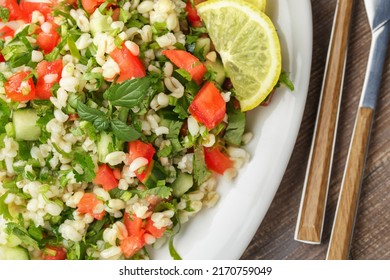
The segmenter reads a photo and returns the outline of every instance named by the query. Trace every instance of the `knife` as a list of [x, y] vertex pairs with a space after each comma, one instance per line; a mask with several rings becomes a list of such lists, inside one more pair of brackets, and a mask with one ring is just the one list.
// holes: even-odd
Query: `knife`
[[348, 41], [352, 10], [353, 4], [353, 0], [338, 0], [334, 18], [333, 27], [330, 41], [324, 78], [321, 91], [320, 103], [316, 121], [315, 128], [302, 195], [295, 233], [295, 240], [306, 243], [315, 244], [321, 243], [324, 219], [332, 160], [341, 98], [347, 53]]
[[341, 187], [333, 226], [330, 241], [326, 258], [330, 260], [335, 260], [348, 259], [355, 221], [364, 170], [365, 162], [368, 148], [371, 129], [378, 96], [385, 58], [390, 36], [390, 0], [365, 0], [365, 6], [372, 34], [372, 39], [365, 79], [352, 137]]

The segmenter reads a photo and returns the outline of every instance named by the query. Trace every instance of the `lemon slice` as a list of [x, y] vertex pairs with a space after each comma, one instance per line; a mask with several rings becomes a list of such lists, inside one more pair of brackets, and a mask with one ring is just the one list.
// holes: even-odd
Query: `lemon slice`
[[265, 11], [266, 5], [266, 0], [244, 0], [247, 2], [258, 8], [263, 12]]
[[242, 111], [247, 111], [253, 109], [266, 99], [278, 81], [281, 70], [281, 55], [279, 39], [274, 26], [270, 19], [256, 8], [246, 2], [235, 0], [210, 0], [197, 5], [198, 14], [206, 25], [209, 35], [222, 59], [227, 74], [230, 78], [234, 86], [237, 98], [240, 102]]

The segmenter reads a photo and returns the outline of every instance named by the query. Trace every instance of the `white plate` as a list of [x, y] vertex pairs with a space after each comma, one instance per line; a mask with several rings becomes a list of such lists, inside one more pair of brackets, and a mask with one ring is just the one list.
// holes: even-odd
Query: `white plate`
[[[248, 127], [254, 134], [254, 138], [247, 148], [252, 157], [249, 163], [241, 169], [237, 178], [231, 182], [220, 180], [218, 188], [221, 194], [221, 198], [217, 205], [211, 209], [204, 210], [185, 224], [174, 242], [176, 249], [183, 259], [191, 260], [224, 259], [239, 259], [248, 245], [262, 221], [272, 201], [284, 174], [295, 144], [305, 105], [310, 76], [312, 52], [312, 23], [311, 4], [309, 0], [276, 0], [268, 1], [267, 14], [271, 17], [277, 28], [281, 41], [283, 56], [283, 69], [290, 73], [290, 77], [295, 85], [295, 91], [291, 92], [284, 88], [279, 89], [272, 101], [270, 106], [258, 108], [248, 114]], [[151, 253], [152, 259], [171, 259], [167, 246]]]

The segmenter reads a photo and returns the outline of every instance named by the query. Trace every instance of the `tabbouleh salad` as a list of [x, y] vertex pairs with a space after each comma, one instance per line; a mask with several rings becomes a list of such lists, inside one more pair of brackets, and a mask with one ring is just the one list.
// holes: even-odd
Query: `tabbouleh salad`
[[251, 133], [245, 130], [246, 117], [234, 95], [234, 89], [202, 22], [197, 15], [193, 1], [167, 0], [144, 1], [136, 0], [69, 0], [64, 2], [50, 1], [0, 0], [0, 255], [0, 259], [149, 259], [147, 247], [153, 246], [157, 248], [168, 241], [173, 259], [181, 259], [172, 241], [180, 226], [203, 209], [214, 206], [218, 202], [217, 176], [235, 177], [237, 171], [250, 157], [242, 147], [251, 140]]

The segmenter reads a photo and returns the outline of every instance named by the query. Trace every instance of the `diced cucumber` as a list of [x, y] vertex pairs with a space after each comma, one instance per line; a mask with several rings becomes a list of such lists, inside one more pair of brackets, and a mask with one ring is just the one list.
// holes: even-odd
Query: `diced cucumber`
[[161, 181], [166, 179], [166, 174], [165, 170], [162, 165], [158, 162], [154, 160], [153, 160], [151, 164], [151, 168], [149, 174], [148, 173], [142, 181], [142, 183], [148, 188], [153, 188], [157, 187], [158, 183], [158, 181]]
[[211, 42], [210, 38], [206, 38], [208, 37], [204, 38], [198, 38], [195, 45], [195, 49], [194, 50], [195, 54], [202, 54], [204, 58], [210, 52], [211, 46]]
[[90, 25], [91, 31], [93, 35], [100, 33], [108, 32], [112, 30], [111, 23], [112, 23], [112, 19], [110, 16], [101, 14], [99, 10], [100, 9], [96, 9], [94, 13], [91, 15], [90, 20]]
[[171, 186], [173, 190], [172, 193], [175, 197], [179, 198], [192, 188], [194, 182], [193, 181], [193, 177], [191, 174], [179, 172], [176, 179], [172, 184]]
[[13, 120], [12, 120], [14, 127], [16, 140], [33, 141], [38, 140], [41, 134], [41, 130], [39, 126], [36, 125], [36, 123], [39, 118], [35, 110], [36, 109], [20, 109], [13, 112]]
[[100, 162], [105, 162], [105, 159], [108, 154], [115, 151], [113, 137], [111, 133], [107, 133], [103, 131], [103, 132], [100, 133], [100, 136], [97, 143], [97, 147], [98, 159]]
[[220, 85], [222, 85], [224, 83], [226, 76], [226, 72], [222, 62], [218, 57], [217, 60], [215, 62], [208, 60], [205, 62], [205, 66], [210, 70], [214, 71], [216, 74], [215, 81]]
[[27, 249], [20, 247], [21, 246], [11, 247], [7, 246], [3, 245], [4, 246], [0, 246], [0, 260], [29, 260], [30, 258], [29, 254], [27, 250]]

